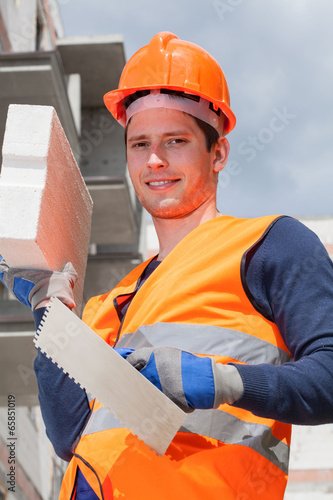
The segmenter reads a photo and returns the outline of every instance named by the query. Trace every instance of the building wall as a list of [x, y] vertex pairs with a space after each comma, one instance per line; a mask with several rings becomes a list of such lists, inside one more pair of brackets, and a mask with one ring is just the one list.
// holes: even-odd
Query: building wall
[[[19, 500], [36, 500], [57, 499], [59, 490], [52, 485], [59, 483], [67, 465], [58, 459], [58, 466], [54, 467], [56, 460], [50, 443], [46, 435], [39, 407], [17, 407], [10, 404], [9, 408], [4, 407], [0, 408], [0, 481], [8, 491], [8, 500], [14, 499]], [[8, 420], [8, 408], [11, 412], [15, 410], [15, 419]], [[12, 425], [16, 426], [15, 430], [11, 431]]]
[[[46, 434], [39, 407], [16, 406], [17, 400], [15, 405], [0, 407], [0, 500], [5, 494], [9, 500], [57, 500], [61, 480], [67, 464], [60, 460], [55, 454]], [[1, 0], [0, 7], [0, 52], [28, 52], [53, 50], [55, 46], [55, 35], [63, 33], [60, 17], [56, 1], [36, 0]], [[0, 298], [9, 298], [2, 287], [0, 293]], [[15, 431], [11, 431], [9, 425], [15, 424]]]
[[31, 52], [37, 50], [52, 50], [55, 45], [55, 35], [52, 20], [52, 14], [55, 10], [54, 4], [50, 7], [47, 2], [40, 0], [26, 0], [22, 1], [12, 0], [6, 0], [1, 3], [0, 11], [2, 20], [1, 29], [2, 37], [2, 50], [13, 52]]

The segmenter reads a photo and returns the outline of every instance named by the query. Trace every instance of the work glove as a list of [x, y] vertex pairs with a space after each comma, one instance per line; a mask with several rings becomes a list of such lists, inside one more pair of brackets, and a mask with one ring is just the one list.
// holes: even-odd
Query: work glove
[[214, 409], [223, 403], [233, 404], [242, 396], [244, 388], [240, 374], [234, 365], [216, 363], [214, 359], [209, 357], [202, 357], [171, 347], [146, 347], [135, 350], [122, 348], [114, 349], [123, 357], [185, 412], [190, 412], [196, 409]]
[[44, 300], [55, 296], [71, 309], [75, 307], [73, 292], [73, 288], [77, 280], [77, 274], [72, 264], [68, 262], [61, 272], [48, 270], [15, 268], [10, 268], [1, 255], [0, 258], [0, 279], [8, 290], [23, 304], [34, 310], [38, 304]]

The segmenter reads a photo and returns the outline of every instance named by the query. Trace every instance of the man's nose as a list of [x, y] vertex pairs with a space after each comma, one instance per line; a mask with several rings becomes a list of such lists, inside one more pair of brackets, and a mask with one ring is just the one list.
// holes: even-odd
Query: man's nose
[[157, 169], [162, 167], [166, 167], [168, 164], [167, 160], [164, 158], [159, 154], [156, 152], [152, 152], [149, 157], [147, 164], [148, 168]]

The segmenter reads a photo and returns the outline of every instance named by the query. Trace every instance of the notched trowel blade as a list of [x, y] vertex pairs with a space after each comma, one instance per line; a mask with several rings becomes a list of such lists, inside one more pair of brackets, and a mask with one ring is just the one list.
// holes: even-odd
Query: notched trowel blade
[[36, 334], [35, 345], [85, 390], [96, 398], [130, 430], [160, 455], [164, 454], [170, 443], [186, 417], [185, 413], [131, 365], [63, 304], [58, 299], [53, 298], [49, 307]]

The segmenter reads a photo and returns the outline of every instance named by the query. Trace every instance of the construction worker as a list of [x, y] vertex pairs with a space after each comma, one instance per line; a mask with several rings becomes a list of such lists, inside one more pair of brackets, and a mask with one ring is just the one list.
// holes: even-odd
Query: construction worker
[[[229, 147], [226, 136], [235, 126], [235, 117], [230, 108], [227, 84], [220, 66], [205, 50], [164, 31], [158, 34], [129, 60], [124, 69], [118, 89], [105, 95], [105, 104], [116, 119], [125, 127], [128, 170], [139, 200], [152, 216], [159, 241], [159, 255], [139, 265], [110, 292], [90, 299], [82, 317], [90, 327], [187, 413], [187, 418], [163, 457], [158, 456], [113, 418], [110, 413], [42, 354], [38, 353], [35, 364], [41, 408], [48, 435], [57, 453], [70, 462], [61, 487], [60, 499], [214, 499], [235, 500], [263, 499], [278, 500], [283, 498], [287, 480], [291, 424], [321, 424], [333, 421], [333, 266], [324, 247], [313, 233], [293, 218], [282, 216], [238, 219], [220, 214], [216, 207], [217, 176], [227, 162]], [[38, 326], [50, 296], [59, 296], [69, 307], [73, 306], [72, 288], [75, 282], [75, 272], [69, 265], [63, 272], [46, 275], [10, 269], [3, 261], [0, 265], [0, 277], [21, 301], [31, 306]], [[121, 380], [104, 382], [121, 384]]]

